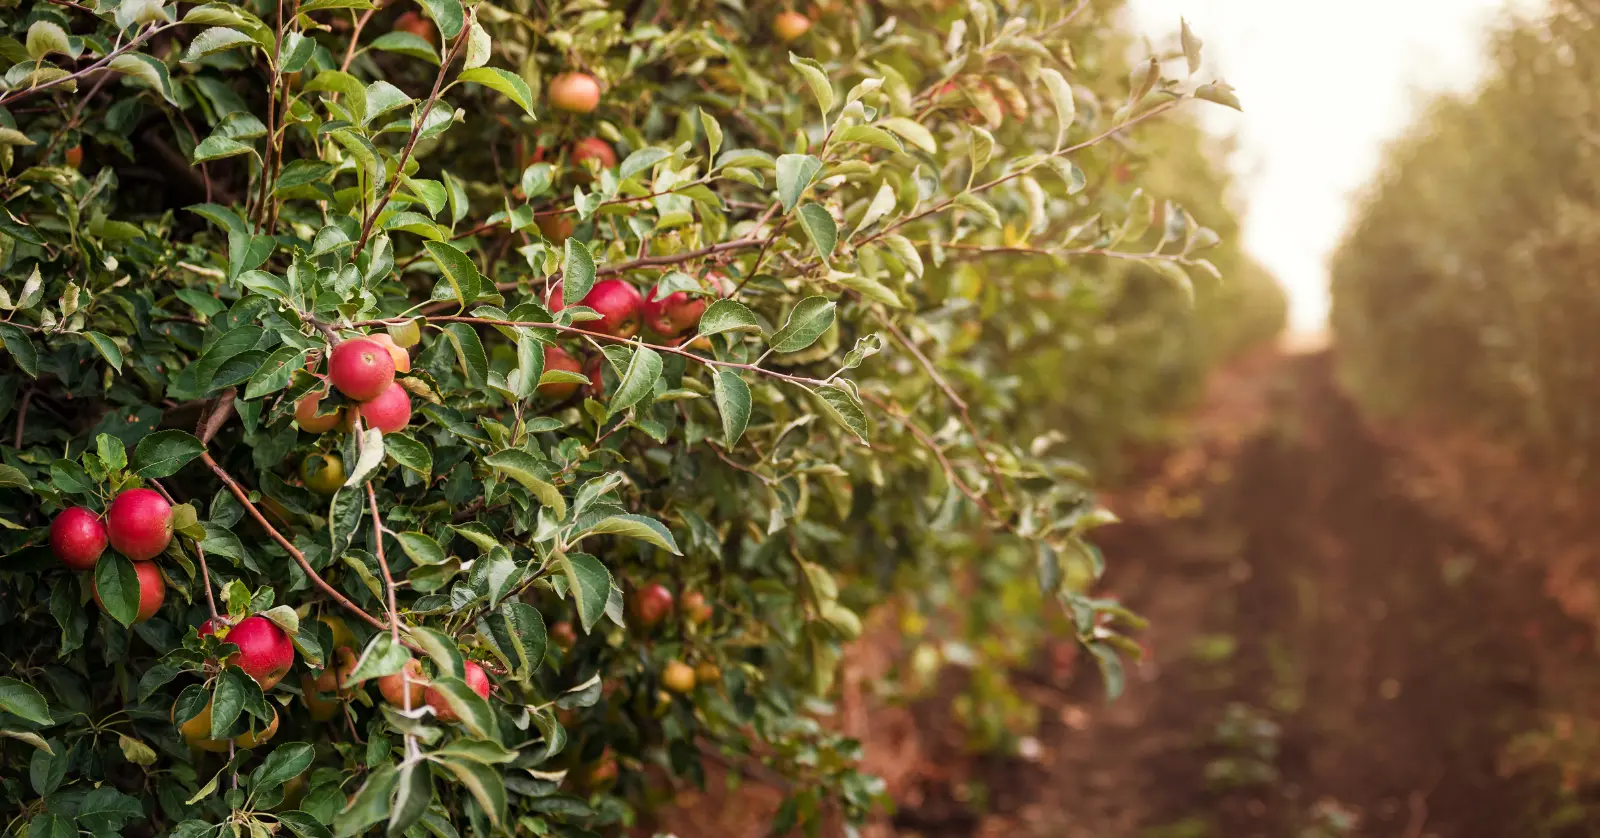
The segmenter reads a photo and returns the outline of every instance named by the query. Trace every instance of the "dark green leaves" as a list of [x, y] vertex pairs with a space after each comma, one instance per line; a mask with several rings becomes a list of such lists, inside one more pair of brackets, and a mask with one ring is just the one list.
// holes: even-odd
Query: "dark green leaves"
[[700, 334], [707, 336], [729, 332], [761, 332], [761, 327], [754, 313], [743, 304], [735, 300], [723, 298], [713, 301], [706, 309], [702, 315], [699, 326]]
[[822, 168], [822, 161], [810, 155], [786, 154], [777, 158], [776, 165], [779, 195], [785, 213], [791, 211]]
[[42, 726], [47, 726], [55, 723], [45, 699], [35, 688], [17, 679], [0, 675], [0, 709]]
[[123, 626], [131, 626], [137, 617], [140, 601], [140, 587], [137, 573], [131, 561], [119, 553], [107, 552], [95, 566], [94, 577], [95, 592], [102, 608]]
[[810, 346], [825, 333], [835, 320], [836, 303], [822, 296], [811, 296], [800, 301], [791, 312], [783, 327], [771, 336], [770, 343], [773, 350], [780, 353], [797, 352]]
[[391, 811], [391, 800], [398, 781], [398, 771], [392, 763], [383, 762], [370, 774], [365, 782], [341, 812], [334, 818], [333, 825], [335, 835], [344, 838], [362, 833], [371, 826], [384, 820]]
[[386, 834], [391, 838], [401, 835], [421, 818], [433, 799], [433, 784], [428, 762], [423, 758], [407, 759], [400, 769], [395, 796]]
[[464, 12], [460, 0], [419, 0], [420, 4], [427, 9], [428, 15], [439, 29], [440, 33], [446, 41], [452, 40], [460, 33], [464, 23]]
[[528, 489], [541, 504], [551, 508], [559, 520], [566, 517], [566, 501], [554, 485], [547, 479], [548, 471], [532, 454], [516, 449], [509, 449], [489, 455], [484, 461], [487, 465], [516, 481]]
[[530, 116], [534, 115], [532, 104], [532, 91], [520, 77], [503, 69], [487, 67], [480, 67], [463, 71], [458, 77], [460, 81], [477, 83], [491, 88], [507, 96]]
[[830, 384], [817, 387], [812, 393], [817, 397], [817, 403], [829, 417], [864, 442], [868, 441], [869, 429], [867, 418], [858, 396], [845, 385], [836, 385]]
[[641, 345], [636, 347], [616, 392], [611, 399], [608, 416], [615, 416], [636, 404], [652, 393], [656, 382], [660, 378], [663, 367], [663, 361], [660, 355], [653, 350]]
[[276, 746], [261, 765], [252, 773], [251, 782], [252, 789], [259, 791], [276, 787], [306, 772], [309, 768], [315, 755], [313, 746], [304, 742], [293, 742]]
[[733, 447], [743, 435], [750, 417], [752, 401], [749, 387], [736, 371], [718, 368], [713, 379], [715, 400], [722, 420], [724, 446]]
[[564, 306], [573, 306], [582, 302], [594, 285], [596, 274], [596, 268], [592, 256], [587, 247], [575, 238], [569, 237], [565, 243], [565, 256], [562, 283], [563, 289], [562, 294]]
[[355, 668], [347, 680], [351, 684], [400, 672], [412, 654], [403, 645], [393, 642], [390, 632], [380, 632], [375, 634], [362, 653]]
[[486, 616], [482, 623], [483, 631], [497, 657], [505, 664], [513, 679], [526, 679], [541, 667], [548, 643], [546, 628], [542, 615], [535, 608], [519, 602], [506, 602], [497, 611]]
[[831, 256], [837, 243], [838, 233], [837, 225], [830, 213], [821, 204], [809, 203], [799, 208], [800, 218], [808, 236], [825, 261]]
[[606, 518], [588, 528], [585, 535], [617, 534], [645, 541], [670, 552], [675, 555], [682, 555], [670, 531], [658, 521], [644, 516], [633, 514], [621, 514]]
[[611, 589], [611, 577], [609, 572], [599, 560], [587, 554], [575, 553], [561, 558], [561, 567], [567, 578], [569, 590], [573, 591], [576, 607], [582, 624], [586, 632], [592, 629], [604, 613]]
[[424, 246], [440, 268], [444, 279], [449, 285], [454, 297], [463, 308], [477, 299], [483, 279], [476, 265], [465, 253], [448, 243], [437, 241], [425, 241]]
[[443, 327], [444, 336], [448, 339], [457, 356], [463, 372], [473, 387], [483, 387], [487, 381], [488, 361], [479, 334], [467, 323], [451, 322]]

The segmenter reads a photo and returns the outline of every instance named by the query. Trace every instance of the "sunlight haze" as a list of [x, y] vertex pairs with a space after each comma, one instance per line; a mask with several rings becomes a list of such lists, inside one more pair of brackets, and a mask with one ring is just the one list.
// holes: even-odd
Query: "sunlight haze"
[[1215, 132], [1239, 136], [1239, 152], [1230, 163], [1239, 176], [1239, 198], [1245, 206], [1245, 247], [1276, 274], [1291, 299], [1290, 330], [1301, 335], [1322, 331], [1328, 311], [1326, 264], [1346, 221], [1349, 201], [1374, 174], [1383, 143], [1404, 130], [1424, 92], [1468, 89], [1481, 75], [1485, 32], [1507, 4], [1502, 0], [1351, 0], [1341, 3], [1285, 2], [1281, 0], [1129, 0], [1136, 29], [1158, 44], [1167, 43], [1184, 17], [1204, 43], [1204, 63], [1199, 79], [1224, 78], [1236, 88], [1245, 113], [1206, 107], [1204, 120]]

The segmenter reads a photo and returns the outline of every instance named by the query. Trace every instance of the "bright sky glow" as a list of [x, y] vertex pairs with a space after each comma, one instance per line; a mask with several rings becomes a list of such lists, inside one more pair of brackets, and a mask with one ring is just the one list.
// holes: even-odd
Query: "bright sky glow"
[[[1507, 3], [1503, 0], [1129, 0], [1135, 28], [1160, 45], [1178, 30], [1181, 16], [1204, 42], [1203, 82], [1222, 76], [1236, 88], [1246, 111], [1240, 115], [1216, 106], [1205, 108], [1205, 123], [1217, 132], [1238, 135], [1241, 150], [1230, 163], [1239, 176], [1239, 196], [1245, 205], [1245, 247], [1277, 275], [1291, 297], [1291, 330], [1302, 335], [1322, 331], [1328, 311], [1327, 262], [1345, 226], [1350, 200], [1374, 174], [1383, 143], [1403, 131], [1428, 91], [1469, 89], [1482, 76], [1484, 36]], [[1531, 8], [1536, 0], [1510, 0], [1516, 8]]]

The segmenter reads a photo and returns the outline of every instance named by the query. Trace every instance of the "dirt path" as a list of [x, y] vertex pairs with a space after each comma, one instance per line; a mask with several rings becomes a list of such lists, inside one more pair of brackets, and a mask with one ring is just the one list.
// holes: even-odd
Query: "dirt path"
[[[1154, 652], [1118, 703], [1102, 703], [1092, 676], [1063, 688], [1036, 682], [1024, 689], [1045, 709], [1037, 759], [982, 759], [970, 772], [932, 771], [883, 834], [1030, 838], [1173, 838], [1370, 836], [1487, 838], [1600, 834], [1581, 794], [1563, 793], [1553, 770], [1508, 772], [1507, 752], [1517, 736], [1540, 728], [1562, 699], [1544, 691], [1549, 669], [1594, 665], [1589, 656], [1574, 657], [1588, 631], [1553, 608], [1534, 569], [1483, 549], [1463, 526], [1441, 519], [1410, 497], [1405, 456], [1376, 439], [1333, 383], [1328, 356], [1254, 359], [1220, 377], [1196, 422], [1193, 441], [1164, 460], [1158, 474], [1111, 501], [1126, 522], [1100, 539], [1113, 564], [1107, 587], [1154, 621], [1148, 640]], [[940, 701], [916, 712], [924, 739], [939, 740]], [[962, 755], [934, 746], [923, 757], [941, 765]], [[952, 772], [962, 784], [939, 786]]]

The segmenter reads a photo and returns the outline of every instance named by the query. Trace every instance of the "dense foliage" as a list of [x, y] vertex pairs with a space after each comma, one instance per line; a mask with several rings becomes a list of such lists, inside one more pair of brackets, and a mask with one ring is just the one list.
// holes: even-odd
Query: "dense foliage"
[[[1216, 314], [1220, 268], [1254, 271], [1203, 222], [1233, 225], [1190, 128], [1145, 134], [1194, 97], [1236, 106], [1226, 84], [1191, 80], [1201, 45], [1186, 29], [1176, 51], [1131, 67], [1108, 17], [1117, 4], [830, 4], [809, 10], [594, 0], [377, 8], [369, 1], [40, 3], [9, 7], [0, 41], [0, 308], [0, 418], [8, 427], [0, 470], [0, 787], [10, 828], [34, 838], [88, 832], [329, 835], [589, 834], [635, 819], [657, 769], [698, 779], [703, 759], [762, 762], [792, 784], [779, 829], [835, 810], [859, 818], [878, 790], [854, 769], [856, 747], [823, 724], [836, 659], [871, 607], [892, 598], [933, 613], [975, 602], [960, 631], [1003, 638], [1054, 619], [1077, 635], [1117, 690], [1132, 614], [1087, 595], [1101, 560], [1084, 535], [1102, 522], [1079, 460], [1116, 448], [1118, 426], [1170, 410], [1211, 358], [1273, 327], [1272, 314], [1189, 328], [1191, 295]], [[1172, 179], [1141, 192], [1142, 170]]]
[[1600, 6], [1578, 0], [1561, 0], [1543, 17], [1509, 23], [1495, 36], [1491, 74], [1472, 95], [1440, 97], [1388, 154], [1385, 170], [1364, 202], [1333, 264], [1334, 320], [1346, 372], [1373, 404], [1385, 410], [1421, 409], [1464, 419], [1587, 472], [1600, 454], [1600, 412], [1592, 395], [1600, 385], [1595, 323], [1600, 314], [1600, 279], [1592, 267], [1600, 257], [1600, 120]]

